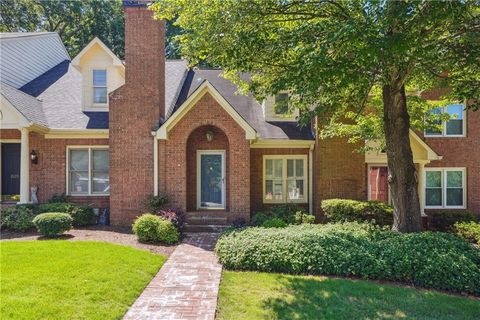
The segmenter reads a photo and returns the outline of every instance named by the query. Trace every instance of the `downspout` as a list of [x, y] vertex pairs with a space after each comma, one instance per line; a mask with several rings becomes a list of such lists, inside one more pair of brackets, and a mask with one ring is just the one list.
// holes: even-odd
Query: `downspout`
[[152, 132], [153, 140], [153, 144], [154, 142], [153, 149], [154, 155], [153, 160], [154, 158], [153, 175], [153, 180], [154, 192], [154, 196], [157, 196], [158, 194], [158, 142], [157, 138], [156, 133], [155, 131]]
[[310, 214], [314, 214], [313, 205], [313, 151], [314, 145], [312, 144], [309, 149], [309, 177], [308, 181], [309, 187], [309, 212]]

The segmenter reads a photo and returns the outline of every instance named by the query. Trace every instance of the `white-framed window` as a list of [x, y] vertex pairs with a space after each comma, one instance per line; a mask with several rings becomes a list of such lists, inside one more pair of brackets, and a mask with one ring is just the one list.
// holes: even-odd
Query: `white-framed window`
[[108, 147], [102, 146], [67, 146], [67, 195], [108, 195], [110, 187], [109, 180], [109, 151]]
[[94, 69], [93, 72], [93, 103], [96, 104], [107, 104], [108, 100], [107, 89], [107, 70], [103, 69]]
[[444, 107], [441, 107], [430, 110], [429, 114], [435, 115], [439, 115], [443, 114], [448, 113], [450, 117], [448, 121], [443, 121], [440, 119], [431, 121], [432, 127], [425, 129], [425, 136], [430, 137], [464, 137], [466, 134], [466, 113], [465, 108], [463, 104], [452, 104]]
[[424, 182], [425, 190], [425, 208], [449, 208], [453, 209], [460, 208], [462, 209], [466, 207], [466, 172], [465, 168], [425, 168]]
[[308, 192], [307, 169], [308, 165], [307, 160], [307, 155], [265, 155], [263, 158], [263, 203], [308, 203]]
[[286, 92], [280, 92], [275, 95], [274, 107], [274, 111], [275, 115], [284, 115], [288, 113], [289, 109], [289, 94]]

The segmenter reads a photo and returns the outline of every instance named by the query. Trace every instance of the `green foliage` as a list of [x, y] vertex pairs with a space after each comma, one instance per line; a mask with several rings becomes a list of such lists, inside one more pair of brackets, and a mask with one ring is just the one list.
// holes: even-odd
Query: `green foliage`
[[47, 213], [43, 213], [38, 215], [33, 219], [33, 223], [37, 229], [39, 233], [47, 237], [54, 237], [62, 234], [66, 231], [70, 230], [72, 227], [73, 218], [67, 213], [55, 212], [49, 212]]
[[152, 195], [148, 196], [145, 202], [145, 205], [147, 209], [151, 212], [158, 212], [164, 208], [169, 202], [168, 196], [164, 194], [160, 194], [156, 196]]
[[277, 219], [283, 221], [285, 225], [289, 224], [293, 224], [312, 223], [315, 221], [315, 216], [311, 215], [305, 211], [294, 204], [286, 204], [272, 207], [268, 210], [263, 212], [259, 212], [254, 215], [251, 221], [252, 225], [257, 226], [262, 226], [267, 220], [269, 226], [272, 222], [268, 220], [274, 220], [273, 224], [278, 224]]
[[180, 236], [179, 232], [175, 227], [171, 221], [165, 219], [155, 215], [148, 213], [146, 213], [137, 218], [134, 223], [132, 227], [133, 232], [135, 233], [140, 241], [151, 242], [161, 242], [171, 244], [178, 242]]
[[30, 208], [23, 206], [14, 206], [10, 207], [2, 208], [0, 215], [0, 229], [4, 230], [5, 228], [18, 231], [25, 231], [33, 228], [34, 226], [32, 221], [36, 214]]
[[461, 238], [466, 240], [467, 241], [478, 244], [480, 245], [480, 223], [472, 221], [470, 222], [458, 222], [454, 224], [453, 230], [456, 235]]
[[41, 204], [34, 208], [34, 210], [37, 214], [47, 212], [61, 212], [69, 214], [73, 219], [73, 226], [79, 227], [89, 225], [94, 223], [95, 219], [95, 215], [92, 208], [88, 206], [77, 205], [69, 203], [59, 202], [49, 203]]
[[385, 203], [378, 201], [361, 201], [346, 199], [330, 199], [322, 201], [321, 206], [322, 209], [329, 222], [342, 222], [346, 221], [369, 222], [373, 222], [379, 225], [387, 225], [391, 226], [393, 222], [393, 208]]
[[453, 227], [455, 223], [460, 222], [465, 222], [478, 221], [478, 217], [474, 214], [468, 211], [436, 211], [427, 214], [430, 218], [429, 227], [431, 230], [445, 232], [451, 232]]
[[283, 228], [287, 226], [287, 223], [283, 220], [279, 218], [274, 217], [264, 221], [263, 222], [261, 225], [262, 227], [267, 228]]
[[480, 252], [469, 244], [450, 234], [428, 232], [403, 234], [390, 231], [371, 225], [353, 222], [341, 224], [311, 225], [290, 226], [285, 228], [249, 228], [224, 234], [217, 243], [216, 251], [221, 263], [228, 269], [274, 272], [318, 274], [360, 277], [366, 279], [376, 279], [398, 281], [426, 287], [476, 294], [480, 294]]
[[303, 211], [297, 211], [295, 214], [295, 224], [313, 224], [315, 221], [315, 216], [307, 213]]
[[47, 201], [50, 203], [65, 203], [67, 201], [65, 193], [61, 193], [59, 194], [55, 194]]

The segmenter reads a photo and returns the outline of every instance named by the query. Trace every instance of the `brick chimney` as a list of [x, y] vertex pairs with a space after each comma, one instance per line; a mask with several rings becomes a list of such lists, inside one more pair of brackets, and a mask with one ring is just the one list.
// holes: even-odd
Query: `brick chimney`
[[110, 182], [110, 211], [111, 223], [115, 225], [130, 225], [133, 219], [145, 212], [144, 203], [148, 195], [153, 194], [154, 142], [152, 131], [158, 127], [161, 118], [165, 116], [165, 21], [154, 20], [151, 12], [147, 7], [148, 1], [131, 0], [122, 2], [125, 12], [125, 48], [126, 66], [125, 85], [110, 94], [109, 105]]

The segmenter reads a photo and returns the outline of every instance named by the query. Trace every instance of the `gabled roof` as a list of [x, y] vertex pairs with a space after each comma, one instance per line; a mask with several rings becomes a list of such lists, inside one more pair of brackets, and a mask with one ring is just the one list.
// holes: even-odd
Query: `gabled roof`
[[443, 157], [439, 155], [424, 141], [411, 129], [410, 130], [410, 137], [414, 139], [417, 143], [419, 143], [422, 148], [426, 151], [428, 160], [441, 160]]
[[119, 66], [124, 67], [124, 66], [121, 60], [97, 37], [96, 37], [92, 40], [91, 40], [89, 44], [83, 48], [80, 52], [72, 61], [72, 65], [75, 66], [79, 66], [81, 58], [94, 46], [97, 45], [99, 46], [112, 58], [114, 67], [115, 66]]

